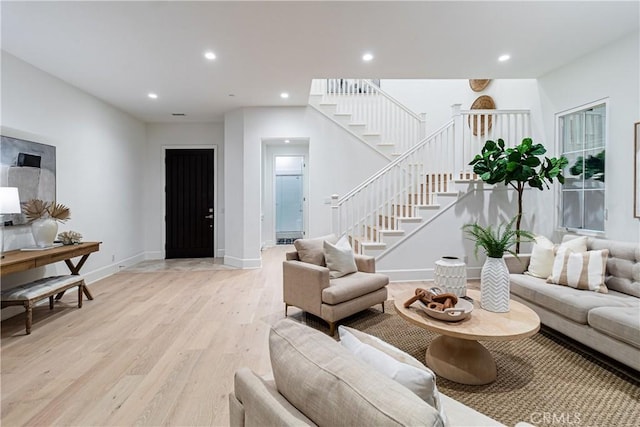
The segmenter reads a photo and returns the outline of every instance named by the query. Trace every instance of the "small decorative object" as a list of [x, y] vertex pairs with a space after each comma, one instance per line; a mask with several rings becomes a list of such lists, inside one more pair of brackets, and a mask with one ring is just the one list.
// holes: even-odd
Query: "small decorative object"
[[457, 298], [454, 294], [448, 293], [443, 293], [437, 286], [429, 289], [416, 288], [414, 296], [404, 303], [404, 307], [407, 308], [416, 301], [422, 310], [428, 315], [437, 319], [452, 322], [463, 320], [470, 314], [473, 309], [473, 304], [465, 300]]
[[466, 264], [457, 257], [449, 256], [443, 256], [441, 259], [435, 262], [434, 279], [434, 285], [441, 288], [446, 292], [452, 293], [459, 297], [466, 296], [466, 284], [467, 280], [466, 269]]
[[485, 250], [487, 257], [481, 272], [481, 305], [484, 310], [495, 312], [509, 312], [510, 283], [509, 274], [503, 255], [507, 252], [517, 256], [510, 248], [524, 237], [527, 241], [531, 241], [535, 238], [531, 233], [521, 230], [516, 230], [512, 228], [517, 216], [506, 224], [500, 224], [496, 230], [490, 225], [484, 228], [477, 223], [463, 225], [463, 231], [468, 235], [470, 239], [475, 241], [474, 254], [477, 259], [477, 253], [479, 246]]
[[491, 79], [469, 79], [469, 84], [471, 89], [475, 92], [480, 92], [484, 90], [489, 84], [491, 81]]
[[[478, 115], [470, 115], [467, 122], [472, 130], [474, 136], [484, 136], [492, 127], [492, 116]], [[496, 106], [494, 99], [487, 95], [482, 95], [474, 101], [470, 108], [472, 110], [494, 110]], [[485, 127], [485, 122], [486, 124], [486, 130]]]
[[31, 225], [32, 232], [36, 246], [43, 248], [52, 246], [57, 234], [58, 226], [57, 222], [64, 222], [70, 218], [70, 212], [69, 208], [62, 204], [54, 202], [47, 202], [37, 199], [31, 199], [23, 205], [23, 212], [28, 221]]
[[82, 236], [80, 233], [73, 231], [64, 231], [66, 232], [59, 233], [57, 237], [59, 241], [63, 243], [63, 245], [72, 245], [77, 244], [81, 242]]

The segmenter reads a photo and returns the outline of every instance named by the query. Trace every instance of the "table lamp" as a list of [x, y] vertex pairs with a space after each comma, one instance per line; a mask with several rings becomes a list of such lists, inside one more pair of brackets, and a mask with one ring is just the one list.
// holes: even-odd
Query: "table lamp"
[[[5, 214], [10, 214], [21, 213], [21, 209], [19, 197], [18, 188], [14, 187], [0, 187], [0, 215]], [[0, 226], [0, 253], [4, 251], [4, 221]], [[1, 256], [4, 258], [4, 255]]]

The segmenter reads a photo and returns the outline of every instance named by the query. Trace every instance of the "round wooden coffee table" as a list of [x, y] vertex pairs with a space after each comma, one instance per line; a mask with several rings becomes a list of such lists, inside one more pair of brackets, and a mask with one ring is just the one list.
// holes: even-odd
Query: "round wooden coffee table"
[[404, 308], [404, 303], [415, 293], [411, 291], [400, 294], [394, 301], [395, 308], [399, 315], [407, 321], [425, 329], [442, 334], [429, 345], [426, 354], [426, 363], [436, 374], [453, 381], [464, 384], [479, 385], [491, 383], [496, 379], [496, 365], [493, 356], [479, 341], [505, 341], [522, 339], [533, 335], [539, 330], [540, 320], [537, 314], [526, 306], [514, 300], [510, 300], [510, 311], [506, 313], [495, 313], [480, 309], [480, 291], [468, 289], [466, 294], [474, 300], [474, 309], [469, 317], [459, 322], [447, 322], [430, 317], [415, 303], [408, 308]]

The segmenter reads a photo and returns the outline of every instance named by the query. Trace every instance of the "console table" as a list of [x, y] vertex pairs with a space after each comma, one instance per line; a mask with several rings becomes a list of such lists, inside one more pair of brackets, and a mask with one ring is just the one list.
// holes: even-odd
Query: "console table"
[[[64, 261], [72, 275], [77, 275], [91, 253], [99, 251], [99, 246], [102, 242], [84, 242], [74, 245], [66, 245], [43, 250], [29, 251], [24, 251], [16, 250], [3, 253], [4, 257], [0, 261], [0, 276], [4, 276], [8, 274], [25, 271], [61, 261]], [[83, 285], [83, 292], [90, 301], [94, 299], [87, 287]], [[72, 258], [81, 257], [77, 263], [73, 263]], [[61, 299], [63, 292], [56, 296], [56, 299]]]

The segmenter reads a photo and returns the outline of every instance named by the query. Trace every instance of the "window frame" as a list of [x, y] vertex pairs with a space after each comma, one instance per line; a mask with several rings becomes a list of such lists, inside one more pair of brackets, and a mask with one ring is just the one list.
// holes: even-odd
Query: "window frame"
[[[607, 168], [606, 153], [609, 149], [610, 107], [609, 97], [600, 99], [575, 107], [555, 113], [554, 124], [555, 122], [555, 145], [558, 156], [564, 155], [563, 142], [563, 137], [560, 125], [560, 119], [569, 115], [575, 113], [602, 105], [604, 105], [605, 116], [604, 125], [604, 142], [603, 146], [605, 151], [605, 175]], [[608, 217], [607, 198], [608, 190], [607, 181], [605, 180], [603, 189], [604, 193], [603, 200], [603, 230], [596, 230], [584, 228], [567, 227], [562, 224], [564, 214], [563, 199], [563, 185], [558, 185], [555, 195], [556, 199], [556, 213], [555, 218], [556, 230], [564, 232], [570, 232], [574, 234], [601, 237], [605, 237]], [[565, 169], [565, 179], [569, 170], [571, 165], [568, 165]], [[584, 187], [580, 192], [584, 195]], [[582, 214], [584, 215], [584, 204]]]

